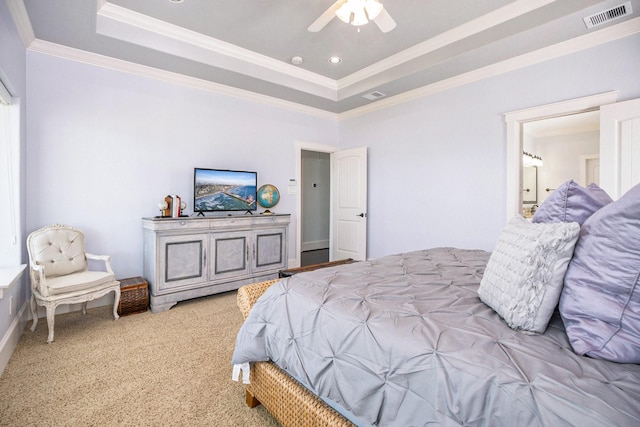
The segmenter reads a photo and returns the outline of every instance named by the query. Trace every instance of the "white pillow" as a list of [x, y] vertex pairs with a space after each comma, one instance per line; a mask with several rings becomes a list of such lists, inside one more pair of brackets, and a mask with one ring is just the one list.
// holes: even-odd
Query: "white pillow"
[[512, 329], [543, 333], [558, 303], [563, 284], [563, 280], [581, 228], [577, 222], [563, 223], [531, 223], [520, 216], [516, 216], [507, 225], [502, 232], [487, 264], [478, 292], [480, 299], [498, 313]]

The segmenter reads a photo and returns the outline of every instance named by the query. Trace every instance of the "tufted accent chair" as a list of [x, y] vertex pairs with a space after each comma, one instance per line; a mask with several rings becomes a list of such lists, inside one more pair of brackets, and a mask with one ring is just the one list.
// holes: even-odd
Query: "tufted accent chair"
[[[117, 309], [120, 298], [120, 284], [116, 279], [110, 265], [110, 257], [105, 255], [100, 256], [86, 253], [84, 234], [81, 230], [70, 226], [57, 224], [44, 227], [31, 233], [27, 239], [27, 248], [29, 256], [31, 287], [31, 308], [33, 319], [31, 330], [35, 331], [38, 322], [37, 305], [46, 307], [48, 330], [48, 344], [54, 340], [54, 322], [55, 310], [58, 305], [82, 303], [82, 313], [86, 315], [86, 306], [87, 302], [103, 296], [113, 291], [115, 295], [113, 310], [114, 319], [118, 319]], [[103, 261], [106, 271], [88, 271], [88, 259]]]

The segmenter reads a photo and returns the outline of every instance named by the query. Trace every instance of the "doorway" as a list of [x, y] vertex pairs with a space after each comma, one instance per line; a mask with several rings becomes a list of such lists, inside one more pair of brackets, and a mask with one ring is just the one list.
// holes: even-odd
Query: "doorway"
[[[305, 217], [305, 210], [309, 211], [313, 209], [316, 204], [313, 203], [308, 206], [304, 207], [304, 200], [311, 198], [305, 195], [306, 189], [303, 185], [303, 163], [308, 163], [313, 167], [321, 168], [320, 161], [308, 161], [309, 157], [327, 155], [330, 159], [331, 154], [337, 151], [337, 147], [330, 145], [299, 141], [295, 143], [296, 156], [296, 180], [293, 184], [293, 191], [298, 193], [296, 205], [296, 234], [295, 259], [290, 260], [289, 265], [293, 267], [298, 267], [309, 265], [318, 259], [324, 259], [324, 250], [320, 250], [315, 254], [311, 251], [315, 249], [312, 243], [303, 244], [303, 217]], [[330, 211], [325, 211], [323, 208], [322, 215], [326, 215], [326, 219], [330, 224], [331, 218]], [[326, 238], [328, 243], [327, 248], [328, 257], [330, 257], [330, 231]], [[324, 189], [324, 185], [317, 187], [318, 191], [311, 191], [312, 196], [320, 193]], [[308, 178], [304, 181], [313, 185], [313, 179]], [[326, 190], [330, 191], [330, 175]], [[325, 249], [317, 246], [323, 243], [316, 242], [316, 249]], [[311, 236], [319, 236], [323, 234], [319, 231]], [[306, 252], [305, 257], [305, 264], [303, 264], [303, 253]], [[324, 220], [319, 214], [314, 217]], [[326, 162], [329, 168], [331, 164], [330, 160]], [[307, 234], [308, 239], [316, 239], [315, 237], [311, 237]], [[326, 205], [330, 210], [330, 202]], [[325, 238], [317, 238], [317, 240], [322, 240]], [[303, 154], [306, 156], [303, 160]], [[305, 219], [305, 223], [309, 220]]]
[[[515, 111], [505, 114], [505, 121], [507, 125], [507, 153], [506, 210], [506, 218], [508, 222], [514, 215], [523, 213], [522, 185], [523, 181], [523, 127], [528, 123], [540, 120], [599, 110], [602, 106], [617, 103], [617, 92], [609, 92], [602, 94]], [[547, 187], [538, 190], [545, 191]]]
[[300, 197], [302, 202], [301, 227], [300, 267], [302, 267], [329, 261], [330, 218], [330, 196], [331, 182], [330, 153], [307, 150], [302, 149], [301, 154], [301, 179], [300, 186], [301, 192]]
[[302, 251], [302, 230], [303, 202], [305, 189], [302, 185], [302, 175], [303, 151], [318, 153], [328, 153], [329, 159], [330, 177], [326, 185], [329, 192], [329, 242], [328, 251], [329, 261], [334, 261], [350, 258], [356, 260], [367, 260], [367, 147], [360, 147], [338, 151], [338, 147], [305, 142], [296, 142], [296, 179], [289, 183], [289, 194], [300, 194], [296, 199], [296, 240], [295, 259], [288, 262], [291, 267], [301, 267]]
[[591, 166], [594, 172], [599, 172], [600, 186], [615, 200], [619, 198], [627, 191], [640, 182], [640, 109], [640, 98], [617, 103], [617, 91], [527, 109], [504, 114], [507, 125], [507, 159], [506, 206], [507, 220], [522, 212], [522, 184], [523, 144], [522, 137], [524, 123], [547, 118], [565, 116], [591, 111], [599, 111], [600, 141], [599, 161]]

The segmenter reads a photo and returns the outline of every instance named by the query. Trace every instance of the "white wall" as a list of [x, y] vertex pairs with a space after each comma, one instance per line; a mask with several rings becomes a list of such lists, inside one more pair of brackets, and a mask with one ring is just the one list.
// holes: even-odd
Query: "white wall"
[[[168, 194], [178, 194], [188, 203], [187, 212], [192, 213], [193, 167], [223, 168], [257, 171], [259, 184], [270, 183], [281, 189], [281, 199], [276, 211], [295, 213], [295, 195], [288, 195], [286, 189], [290, 178], [295, 178], [295, 141], [302, 140], [335, 145], [337, 138], [337, 124], [333, 121], [181, 86], [69, 61], [29, 51], [27, 57], [29, 90], [27, 168], [27, 227], [29, 231], [51, 223], [67, 223], [85, 230], [89, 252], [112, 255], [112, 267], [119, 278], [142, 275], [142, 241], [141, 218], [158, 215], [157, 204]], [[295, 216], [292, 216], [289, 238], [290, 255], [295, 253]]]
[[373, 258], [402, 251], [439, 246], [453, 246], [491, 250], [506, 221], [506, 130], [503, 113], [511, 111], [615, 90], [619, 90], [619, 101], [640, 97], [640, 34], [533, 66], [402, 104], [363, 116], [342, 121], [339, 128], [340, 148], [369, 146], [369, 191], [368, 256]]

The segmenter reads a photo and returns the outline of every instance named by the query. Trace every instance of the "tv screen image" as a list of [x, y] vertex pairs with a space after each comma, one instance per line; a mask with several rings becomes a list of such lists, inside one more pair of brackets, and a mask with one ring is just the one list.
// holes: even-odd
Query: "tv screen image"
[[256, 199], [257, 197], [257, 172], [214, 169], [195, 168], [194, 173], [194, 212], [237, 211], [252, 211], [257, 209]]

